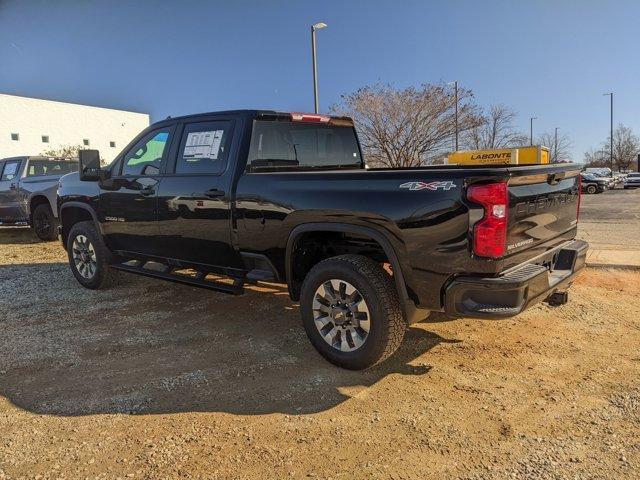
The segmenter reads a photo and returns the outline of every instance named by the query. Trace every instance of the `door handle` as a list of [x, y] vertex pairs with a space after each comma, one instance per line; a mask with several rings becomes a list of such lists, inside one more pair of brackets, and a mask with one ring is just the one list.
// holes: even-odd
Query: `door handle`
[[217, 198], [225, 196], [225, 192], [221, 190], [216, 189], [212, 189], [205, 192], [204, 195], [210, 198]]
[[155, 193], [155, 189], [153, 187], [149, 186], [150, 187], [146, 187], [140, 190], [139, 193], [144, 196], [149, 196], [154, 194]]

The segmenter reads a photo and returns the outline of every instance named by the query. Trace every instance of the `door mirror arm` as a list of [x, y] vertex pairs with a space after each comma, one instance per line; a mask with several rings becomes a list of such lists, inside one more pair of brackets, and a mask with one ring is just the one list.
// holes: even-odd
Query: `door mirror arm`
[[99, 182], [102, 182], [108, 180], [112, 177], [112, 173], [111, 169], [105, 169], [101, 168], [98, 172], [99, 178]]

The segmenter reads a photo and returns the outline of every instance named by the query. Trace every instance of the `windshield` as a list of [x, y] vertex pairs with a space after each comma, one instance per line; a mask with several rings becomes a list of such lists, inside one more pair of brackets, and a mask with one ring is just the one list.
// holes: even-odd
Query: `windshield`
[[583, 173], [582, 176], [582, 178], [589, 180], [602, 180], [601, 178], [591, 173]]
[[258, 120], [254, 122], [249, 156], [247, 164], [251, 171], [270, 170], [282, 170], [348, 168], [360, 168], [362, 164], [361, 156], [354, 129], [349, 126], [339, 126], [316, 123], [301, 123], [289, 121], [266, 121]]

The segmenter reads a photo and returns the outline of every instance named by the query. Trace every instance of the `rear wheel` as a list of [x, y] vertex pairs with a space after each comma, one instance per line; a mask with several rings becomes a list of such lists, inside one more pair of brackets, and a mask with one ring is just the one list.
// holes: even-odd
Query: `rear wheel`
[[587, 193], [592, 194], [598, 193], [597, 192], [597, 187], [593, 185], [588, 185], [586, 189]]
[[319, 263], [309, 272], [303, 284], [300, 304], [304, 328], [312, 344], [329, 361], [339, 366], [350, 369], [366, 369], [384, 360], [394, 353], [401, 343], [406, 329], [396, 288], [390, 276], [375, 262], [367, 257], [356, 255], [343, 255], [325, 260]]
[[54, 216], [50, 206], [47, 204], [40, 204], [34, 209], [32, 217], [32, 227], [37, 237], [44, 241], [49, 241], [57, 239], [57, 233], [58, 221]]
[[86, 221], [77, 223], [72, 227], [67, 240], [67, 250], [70, 267], [75, 277], [82, 286], [91, 289], [99, 289], [108, 287], [112, 284], [116, 273], [110, 266], [113, 256], [103, 242], [101, 236], [97, 233], [93, 222]]

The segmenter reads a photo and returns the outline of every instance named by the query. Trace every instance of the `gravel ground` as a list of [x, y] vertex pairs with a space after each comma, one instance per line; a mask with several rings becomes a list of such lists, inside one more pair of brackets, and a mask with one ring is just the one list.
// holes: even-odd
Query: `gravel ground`
[[385, 364], [365, 372], [346, 372], [324, 362], [309, 344], [300, 325], [298, 308], [280, 285], [251, 288], [245, 296], [237, 297], [130, 276], [112, 290], [95, 292], [82, 289], [68, 272], [65, 253], [57, 243], [35, 243], [27, 229], [0, 229], [0, 479], [44, 478], [205, 478], [228, 479], [287, 478], [491, 479], [640, 478], [640, 271], [584, 270], [571, 291], [569, 304], [555, 309], [540, 305], [509, 321], [447, 320], [438, 316], [410, 328], [401, 350]]

